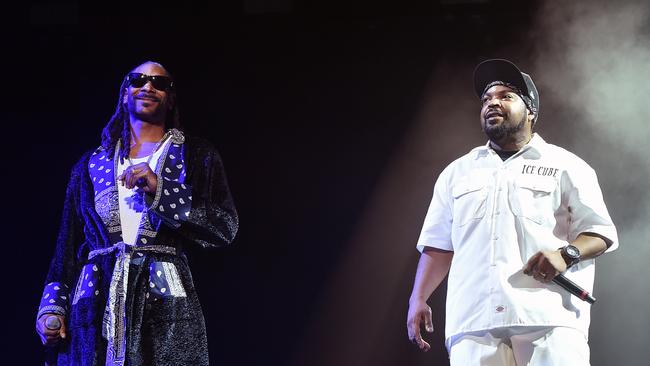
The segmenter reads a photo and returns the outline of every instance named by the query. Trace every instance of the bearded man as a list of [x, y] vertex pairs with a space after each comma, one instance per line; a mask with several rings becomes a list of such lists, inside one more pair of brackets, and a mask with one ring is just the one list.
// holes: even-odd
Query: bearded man
[[590, 305], [551, 281], [561, 274], [591, 292], [593, 288], [595, 258], [605, 252], [614, 250], [618, 245], [617, 233], [604, 202], [594, 170], [580, 158], [564, 149], [546, 142], [533, 129], [539, 118], [539, 95], [531, 77], [506, 60], [494, 59], [479, 63], [474, 74], [474, 88], [481, 101], [480, 123], [489, 141], [448, 165], [438, 178], [417, 246], [421, 253], [409, 307], [407, 325], [410, 340], [424, 351], [431, 347], [421, 336], [420, 327], [433, 332], [431, 309], [425, 302], [448, 274], [445, 336], [452, 366], [481, 365], [589, 365], [588, 329], [590, 318]]

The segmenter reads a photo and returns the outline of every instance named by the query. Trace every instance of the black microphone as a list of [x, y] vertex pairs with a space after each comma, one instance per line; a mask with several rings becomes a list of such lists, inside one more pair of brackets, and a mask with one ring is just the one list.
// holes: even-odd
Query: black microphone
[[560, 274], [553, 278], [553, 282], [557, 284], [562, 287], [570, 293], [574, 295], [582, 300], [587, 302], [591, 304], [595, 303], [596, 299], [592, 296], [585, 290], [572, 281], [567, 278], [564, 275]]
[[[58, 344], [49, 345], [45, 346], [44, 356], [45, 362], [45, 366], [54, 366], [57, 364], [58, 352]], [[62, 325], [58, 317], [53, 315], [51, 315], [46, 318], [45, 323], [45, 327], [51, 330], [55, 330], [60, 329]]]

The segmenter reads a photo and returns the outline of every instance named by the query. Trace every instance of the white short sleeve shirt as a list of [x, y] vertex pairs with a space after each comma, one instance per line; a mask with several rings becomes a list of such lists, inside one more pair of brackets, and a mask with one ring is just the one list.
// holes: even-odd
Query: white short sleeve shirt
[[[572, 296], [555, 284], [543, 284], [524, 274], [521, 269], [531, 256], [540, 250], [555, 250], [574, 240], [582, 232], [598, 233], [612, 241], [609, 252], [618, 247], [617, 232], [606, 208], [594, 170], [580, 158], [561, 148], [545, 142], [537, 133], [525, 147], [504, 162], [488, 145], [477, 148], [450, 164], [439, 176], [417, 245], [419, 251], [432, 247], [454, 252], [448, 282], [445, 329], [448, 348], [456, 336], [467, 332], [513, 326], [566, 326], [582, 330], [587, 337], [589, 323], [590, 305]], [[564, 274], [589, 292], [593, 290], [595, 260], [584, 260]]]

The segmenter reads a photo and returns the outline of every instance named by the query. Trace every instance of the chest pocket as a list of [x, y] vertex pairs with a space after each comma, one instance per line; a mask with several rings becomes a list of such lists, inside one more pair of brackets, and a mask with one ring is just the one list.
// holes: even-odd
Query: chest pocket
[[517, 216], [525, 218], [541, 225], [549, 218], [553, 217], [555, 211], [559, 203], [554, 193], [558, 186], [556, 180], [548, 177], [530, 176], [521, 176], [514, 181], [514, 185], [510, 191], [509, 199], [513, 213]]
[[479, 220], [485, 216], [487, 203], [487, 190], [485, 181], [480, 179], [464, 179], [455, 184], [452, 189], [453, 203], [453, 224], [456, 226], [464, 226], [476, 220]]

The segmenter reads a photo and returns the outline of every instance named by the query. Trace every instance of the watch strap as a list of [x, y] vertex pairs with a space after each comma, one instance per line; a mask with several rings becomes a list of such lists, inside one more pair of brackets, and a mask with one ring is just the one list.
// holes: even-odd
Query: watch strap
[[[580, 252], [578, 248], [570, 244], [569, 245], [559, 248], [562, 256], [567, 266], [567, 269], [578, 263], [580, 260]], [[574, 254], [570, 253], [574, 251]]]

